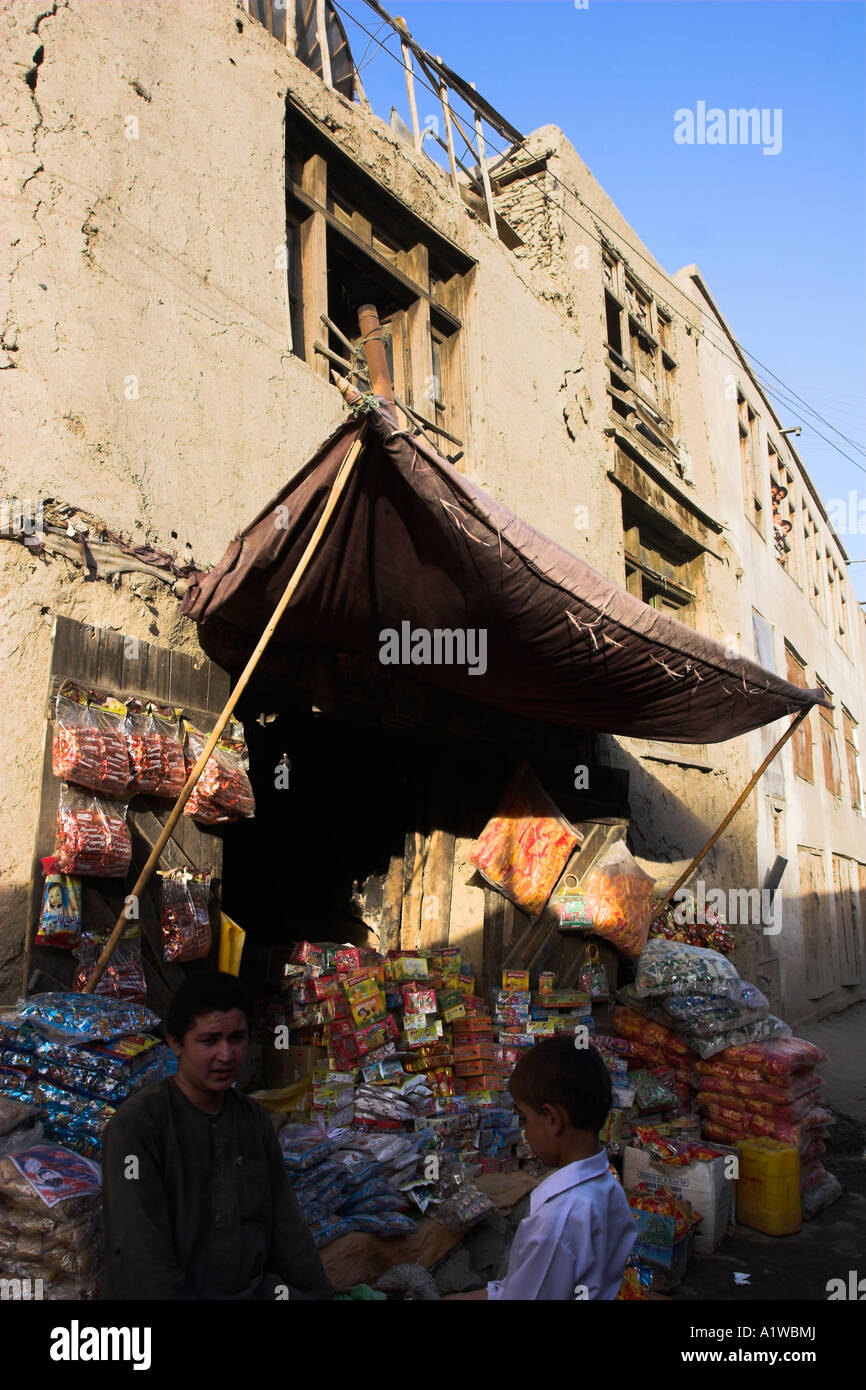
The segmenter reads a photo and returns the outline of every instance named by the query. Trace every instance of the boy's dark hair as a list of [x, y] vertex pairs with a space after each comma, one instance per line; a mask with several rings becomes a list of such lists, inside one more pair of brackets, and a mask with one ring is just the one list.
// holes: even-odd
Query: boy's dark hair
[[251, 1033], [255, 1023], [255, 1009], [252, 997], [246, 987], [233, 975], [222, 972], [198, 972], [187, 976], [170, 1001], [165, 1021], [166, 1034], [181, 1042], [198, 1017], [215, 1011], [226, 1012], [232, 1009], [239, 1009], [246, 1017], [248, 1027]]
[[562, 1106], [575, 1129], [590, 1131], [597, 1135], [601, 1129], [611, 1107], [612, 1093], [609, 1073], [599, 1052], [593, 1046], [577, 1047], [573, 1034], [561, 1034], [540, 1041], [520, 1057], [510, 1080], [510, 1090], [516, 1101], [524, 1100], [532, 1109], [540, 1111], [545, 1104]]

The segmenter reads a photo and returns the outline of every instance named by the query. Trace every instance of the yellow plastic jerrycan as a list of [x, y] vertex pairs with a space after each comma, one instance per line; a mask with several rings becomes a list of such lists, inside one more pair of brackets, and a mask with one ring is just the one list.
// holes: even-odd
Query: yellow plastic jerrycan
[[736, 1142], [739, 1153], [739, 1169], [736, 1190], [736, 1216], [738, 1223], [770, 1235], [782, 1236], [800, 1231], [802, 1223], [800, 1184], [800, 1156], [797, 1146], [769, 1138], [756, 1138]]

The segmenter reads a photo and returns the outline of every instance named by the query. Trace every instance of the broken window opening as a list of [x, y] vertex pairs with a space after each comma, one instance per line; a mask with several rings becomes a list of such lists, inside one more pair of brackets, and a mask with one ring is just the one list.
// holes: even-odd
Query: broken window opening
[[795, 479], [793, 474], [782, 461], [778, 451], [768, 438], [767, 444], [769, 468], [773, 537], [777, 558], [795, 581], [797, 574], [796, 551], [795, 547], [796, 521]]

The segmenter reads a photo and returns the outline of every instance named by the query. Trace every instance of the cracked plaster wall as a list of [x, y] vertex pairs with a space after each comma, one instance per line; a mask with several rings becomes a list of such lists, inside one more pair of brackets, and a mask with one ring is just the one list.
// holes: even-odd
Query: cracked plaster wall
[[[5, 0], [0, 7], [0, 60], [4, 81], [2, 194], [4, 201], [2, 348], [5, 442], [0, 494], [26, 498], [55, 497], [93, 513], [134, 541], [191, 550], [198, 564], [216, 563], [239, 525], [259, 510], [345, 414], [338, 392], [290, 352], [285, 281], [276, 254], [285, 237], [285, 112], [288, 92], [363, 168], [478, 262], [466, 284], [467, 469], [511, 508], [567, 546], [574, 546], [573, 507], [589, 488], [603, 507], [606, 490], [591, 450], [570, 435], [566, 421], [580, 419], [583, 344], [556, 308], [556, 283], [520, 263], [452, 194], [447, 174], [392, 138], [385, 123], [338, 98], [230, 0], [106, 3], [101, 0]], [[124, 579], [118, 587], [89, 579], [62, 559], [38, 560], [15, 543], [1, 543], [3, 686], [0, 696], [2, 883], [0, 902], [0, 998], [15, 996], [35, 831], [52, 614], [62, 614], [195, 653], [195, 628], [177, 615], [177, 601], [158, 581]], [[582, 552], [602, 569], [608, 562], [607, 543], [598, 535], [580, 538]]]

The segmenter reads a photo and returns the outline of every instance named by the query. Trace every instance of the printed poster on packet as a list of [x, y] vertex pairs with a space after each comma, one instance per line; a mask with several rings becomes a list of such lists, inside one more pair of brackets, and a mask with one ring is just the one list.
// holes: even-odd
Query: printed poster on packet
[[20, 1154], [10, 1155], [12, 1162], [44, 1204], [50, 1208], [66, 1198], [95, 1194], [101, 1186], [101, 1171], [98, 1165], [89, 1159], [63, 1148], [52, 1145], [38, 1145]]

